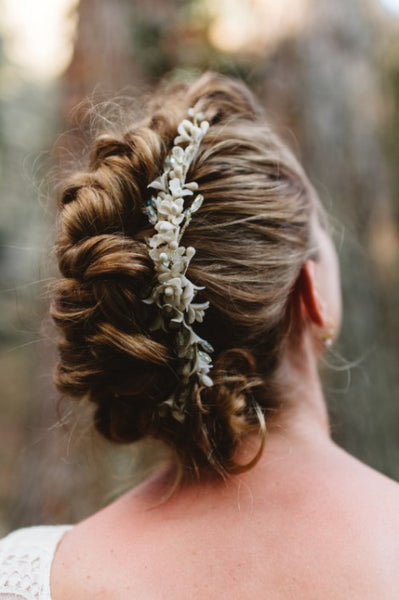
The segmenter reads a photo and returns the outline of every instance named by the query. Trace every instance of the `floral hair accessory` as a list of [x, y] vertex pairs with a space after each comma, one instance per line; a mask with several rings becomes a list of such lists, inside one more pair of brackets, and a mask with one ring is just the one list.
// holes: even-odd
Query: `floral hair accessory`
[[199, 185], [194, 181], [190, 182], [186, 181], [188, 171], [197, 154], [199, 146], [210, 125], [201, 113], [197, 113], [191, 108], [188, 112], [188, 117], [179, 124], [173, 147], [165, 160], [163, 173], [148, 186], [158, 193], [147, 202], [146, 212], [150, 221], [157, 233], [147, 240], [149, 255], [154, 262], [157, 281], [145, 303], [155, 305], [158, 309], [157, 317], [152, 326], [153, 330], [161, 330], [175, 333], [176, 352], [178, 359], [178, 372], [181, 378], [181, 383], [174, 395], [162, 403], [162, 411], [168, 407], [176, 420], [184, 422], [186, 402], [195, 386], [208, 387], [214, 385], [209, 373], [212, 367], [212, 346], [194, 332], [192, 325], [196, 322], [202, 322], [210, 302], [194, 303], [196, 292], [203, 289], [193, 284], [186, 276], [188, 266], [195, 253], [195, 248], [181, 245], [182, 236], [194, 213], [200, 209], [204, 196], [195, 193]]

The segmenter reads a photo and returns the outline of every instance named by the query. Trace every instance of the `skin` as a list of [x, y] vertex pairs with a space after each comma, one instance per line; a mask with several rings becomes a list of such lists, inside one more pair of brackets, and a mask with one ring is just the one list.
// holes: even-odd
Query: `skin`
[[[296, 313], [300, 326], [300, 348], [289, 343], [279, 373], [286, 390], [286, 410], [270, 427], [265, 451], [254, 468], [223, 483], [210, 482], [182, 487], [167, 502], [159, 503], [170, 485], [171, 473], [167, 466], [158, 474], [74, 528], [63, 538], [54, 560], [51, 579], [53, 600], [89, 599], [120, 600], [196, 599], [339, 600], [397, 600], [399, 596], [399, 485], [356, 460], [334, 444], [330, 437], [328, 417], [317, 369], [318, 359], [324, 350], [322, 339], [327, 335], [337, 336], [341, 317], [341, 303], [337, 257], [331, 239], [315, 224], [315, 233], [320, 251], [317, 261], [305, 263], [298, 284]], [[242, 444], [238, 458], [244, 461], [254, 454], [258, 441], [254, 437]]]

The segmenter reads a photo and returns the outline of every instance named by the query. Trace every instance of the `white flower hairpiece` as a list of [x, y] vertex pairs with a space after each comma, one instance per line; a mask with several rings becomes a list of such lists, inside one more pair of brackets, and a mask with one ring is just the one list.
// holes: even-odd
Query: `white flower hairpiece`
[[150, 256], [154, 263], [157, 281], [149, 297], [143, 301], [148, 304], [154, 304], [159, 310], [152, 330], [175, 331], [176, 350], [179, 361], [179, 374], [181, 378], [181, 385], [176, 393], [162, 404], [169, 407], [174, 418], [183, 423], [185, 416], [185, 403], [194, 385], [209, 387], [214, 385], [209, 373], [212, 367], [212, 346], [194, 332], [192, 325], [196, 322], [202, 322], [209, 302], [195, 303], [194, 299], [197, 291], [204, 289], [193, 284], [186, 276], [187, 268], [196, 250], [192, 247], [185, 247], [181, 245], [182, 236], [194, 213], [202, 206], [203, 195], [194, 193], [198, 188], [196, 181], [186, 182], [188, 170], [197, 154], [201, 142], [210, 125], [201, 113], [197, 113], [191, 108], [188, 112], [189, 119], [184, 119], [178, 126], [173, 148], [165, 159], [163, 173], [147, 187], [157, 190], [157, 194], [147, 201], [146, 211], [150, 222], [154, 227], [157, 233], [147, 240]]

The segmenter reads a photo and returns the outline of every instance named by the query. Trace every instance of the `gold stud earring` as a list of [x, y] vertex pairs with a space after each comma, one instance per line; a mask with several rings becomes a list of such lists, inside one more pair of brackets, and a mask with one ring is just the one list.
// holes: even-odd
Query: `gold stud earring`
[[332, 347], [334, 339], [334, 330], [331, 326], [323, 331], [320, 337], [320, 340], [326, 350], [328, 350]]

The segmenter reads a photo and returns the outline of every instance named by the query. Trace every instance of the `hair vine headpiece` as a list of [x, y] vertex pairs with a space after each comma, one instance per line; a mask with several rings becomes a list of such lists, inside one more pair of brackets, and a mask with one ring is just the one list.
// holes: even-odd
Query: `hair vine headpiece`
[[154, 304], [159, 310], [151, 329], [175, 332], [176, 351], [179, 361], [178, 367], [181, 383], [174, 395], [161, 404], [169, 407], [174, 418], [180, 422], [184, 422], [186, 402], [195, 385], [208, 388], [214, 384], [208, 373], [212, 367], [211, 354], [213, 350], [212, 346], [194, 332], [192, 325], [196, 322], [202, 322], [209, 302], [195, 303], [194, 299], [197, 291], [204, 289], [193, 284], [186, 276], [187, 268], [196, 250], [192, 247], [181, 246], [181, 240], [193, 214], [201, 207], [204, 197], [200, 194], [194, 195], [199, 186], [195, 181], [187, 182], [186, 179], [189, 168], [196, 156], [201, 142], [209, 127], [203, 115], [190, 108], [188, 112], [189, 119], [185, 119], [179, 124], [173, 147], [165, 159], [163, 173], [147, 186], [157, 191], [157, 195], [147, 201], [146, 212], [157, 233], [147, 240], [149, 255], [154, 262], [157, 281], [149, 297], [143, 301], [148, 304]]

